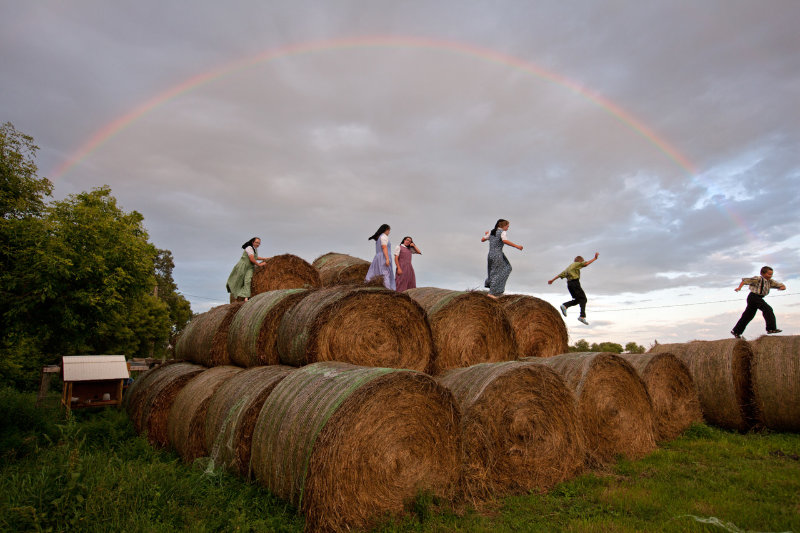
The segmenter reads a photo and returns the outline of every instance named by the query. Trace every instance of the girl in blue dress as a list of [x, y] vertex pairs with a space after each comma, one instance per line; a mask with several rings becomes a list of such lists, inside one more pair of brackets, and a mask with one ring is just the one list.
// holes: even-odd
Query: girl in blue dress
[[523, 246], [518, 245], [507, 239], [507, 231], [510, 225], [509, 221], [500, 218], [496, 223], [494, 229], [487, 231], [481, 239], [481, 242], [489, 241], [490, 245], [488, 256], [488, 275], [485, 283], [485, 287], [489, 288], [489, 297], [496, 298], [505, 292], [505, 285], [512, 269], [509, 261], [503, 252], [504, 243], [523, 251]]
[[376, 277], [382, 277], [384, 286], [389, 289], [395, 290], [395, 279], [390, 254], [391, 244], [388, 237], [391, 227], [387, 224], [382, 224], [374, 234], [367, 239], [370, 240], [375, 240], [376, 244], [375, 255], [370, 266], [365, 278], [365, 283]]

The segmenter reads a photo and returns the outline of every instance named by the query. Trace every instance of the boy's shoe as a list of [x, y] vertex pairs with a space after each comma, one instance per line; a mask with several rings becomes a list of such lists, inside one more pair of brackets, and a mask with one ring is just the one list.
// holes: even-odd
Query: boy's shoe
[[582, 317], [578, 317], [578, 321], [579, 321], [587, 325], [589, 324], [586, 318], [581, 316]]
[[735, 333], [733, 330], [730, 332], [735, 338], [740, 339], [743, 337], [741, 336], [743, 335]]
[[783, 331], [779, 329], [774, 329], [772, 330], [767, 330], [767, 333], [770, 334], [775, 334], [780, 333]]
[[560, 304], [560, 309], [562, 314], [566, 317], [567, 315], [567, 310], [566, 306], [562, 304], [561, 306]]

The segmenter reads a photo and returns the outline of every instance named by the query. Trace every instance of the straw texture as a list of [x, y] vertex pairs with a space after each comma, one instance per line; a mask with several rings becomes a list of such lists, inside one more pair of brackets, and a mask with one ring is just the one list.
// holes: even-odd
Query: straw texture
[[255, 268], [251, 282], [251, 296], [265, 292], [283, 289], [304, 288], [316, 288], [321, 286], [319, 272], [311, 264], [299, 257], [291, 254], [284, 254], [268, 258], [262, 265]]
[[568, 335], [566, 326], [558, 310], [549, 303], [536, 297], [524, 295], [506, 295], [498, 298], [505, 310], [515, 334], [518, 348], [519, 357], [547, 357], [568, 352]]
[[398, 515], [419, 491], [428, 491], [440, 497], [451, 498], [458, 471], [459, 413], [451, 394], [426, 374], [403, 370], [363, 367], [335, 362], [322, 362], [297, 369], [279, 383], [266, 400], [256, 423], [252, 445], [251, 463], [255, 477], [275, 495], [290, 502], [304, 513], [308, 530], [335, 531], [369, 527], [386, 516]]
[[215, 307], [208, 311], [195, 316], [187, 325], [177, 342], [175, 350], [175, 358], [190, 361], [207, 367], [229, 365], [231, 362], [227, 347], [227, 340], [229, 328], [237, 312], [241, 309], [245, 302], [236, 302]]
[[698, 392], [687, 366], [676, 356], [667, 352], [660, 353], [636, 354], [623, 354], [619, 355], [634, 367], [647, 388], [653, 405], [656, 437], [659, 441], [671, 440], [678, 436], [693, 423], [703, 421]]
[[425, 309], [431, 328], [436, 349], [436, 356], [431, 367], [431, 374], [436, 375], [453, 368], [465, 367], [484, 362], [495, 362], [513, 360], [517, 358], [517, 348], [514, 332], [501, 303], [480, 292], [456, 291], [430, 287], [408, 289], [403, 294], [409, 296]]
[[304, 289], [285, 289], [260, 293], [253, 297], [237, 312], [232, 321], [227, 336], [227, 351], [233, 364], [244, 367], [279, 364], [279, 358], [277, 348], [278, 327], [285, 312], [306, 295], [308, 291]]
[[423, 309], [407, 296], [384, 288], [342, 285], [324, 288], [312, 291], [284, 314], [278, 329], [278, 351], [281, 363], [292, 366], [299, 366], [315, 362], [334, 360], [367, 366], [401, 368], [424, 371], [429, 367], [434, 351], [432, 334]]
[[752, 379], [755, 402], [763, 424], [768, 428], [780, 431], [800, 432], [800, 336], [763, 336], [751, 343], [754, 353], [752, 364]]
[[205, 428], [205, 446], [215, 464], [246, 477], [250, 476], [250, 460], [252, 436], [256, 420], [264, 402], [277, 384], [295, 368], [279, 365], [250, 368], [235, 375], [223, 383], [212, 396], [208, 405]]
[[708, 423], [722, 428], [746, 431], [752, 427], [758, 419], [757, 410], [753, 397], [751, 375], [751, 365], [753, 354], [750, 344], [746, 341], [737, 339], [727, 339], [715, 341], [694, 341], [687, 343], [655, 345], [648, 353], [672, 353], [683, 361], [688, 367], [697, 388], [704, 418]]
[[577, 409], [584, 431], [589, 461], [593, 463], [606, 464], [615, 460], [619, 454], [632, 459], [637, 459], [654, 450], [656, 446], [655, 442], [652, 404], [644, 384], [630, 364], [615, 354], [604, 352], [584, 352], [566, 354], [545, 358], [524, 358], [525, 361], [547, 366], [557, 372], [576, 395]]
[[312, 264], [319, 271], [322, 286], [327, 286], [343, 284], [357, 284], [363, 282], [369, 269], [370, 262], [363, 259], [358, 258], [345, 254], [330, 252], [315, 259]]
[[477, 364], [468, 368], [450, 370], [436, 380], [451, 391], [462, 412], [461, 424], [462, 436], [461, 456], [462, 470], [462, 492], [465, 498], [475, 503], [496, 496], [534, 491], [546, 491], [556, 484], [572, 477], [582, 468], [586, 451], [582, 427], [576, 411], [574, 395], [557, 373], [550, 368], [519, 361]]
[[186, 463], [190, 463], [199, 457], [205, 456], [207, 452], [205, 445], [205, 427], [207, 408], [211, 397], [218, 388], [226, 381], [242, 371], [240, 367], [230, 366], [219, 366], [207, 370], [198, 375], [184, 387], [177, 395], [169, 412], [167, 424], [169, 441]]

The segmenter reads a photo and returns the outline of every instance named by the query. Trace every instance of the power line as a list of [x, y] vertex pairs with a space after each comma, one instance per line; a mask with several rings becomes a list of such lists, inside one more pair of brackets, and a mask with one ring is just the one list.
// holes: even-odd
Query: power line
[[[628, 311], [639, 310], [656, 309], [678, 307], [713, 304], [716, 303], [739, 302], [743, 300], [739, 298], [737, 299], [721, 300], [717, 301], [699, 302], [666, 305], [645, 307], [637, 307], [614, 309], [597, 309], [592, 312], [594, 313]], [[800, 293], [790, 293], [786, 294], [776, 294], [771, 297], [782, 297], [800, 294]]]

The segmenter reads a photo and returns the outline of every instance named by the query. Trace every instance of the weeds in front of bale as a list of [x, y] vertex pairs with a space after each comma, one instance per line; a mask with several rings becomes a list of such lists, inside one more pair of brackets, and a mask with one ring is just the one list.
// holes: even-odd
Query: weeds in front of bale
[[21, 392], [4, 386], [0, 391], [0, 456], [1, 460], [12, 460], [21, 458], [36, 452], [39, 447], [57, 438], [58, 434], [57, 424], [61, 418], [61, 411], [57, 408], [36, 407], [36, 394]]

